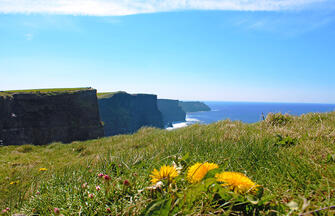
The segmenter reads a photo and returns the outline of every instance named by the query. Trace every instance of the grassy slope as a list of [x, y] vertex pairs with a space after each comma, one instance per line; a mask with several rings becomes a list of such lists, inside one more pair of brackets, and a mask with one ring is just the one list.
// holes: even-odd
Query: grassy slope
[[[292, 121], [276, 121], [272, 119], [254, 124], [245, 124], [238, 122], [224, 121], [208, 125], [195, 125], [173, 131], [168, 131], [149, 128], [142, 129], [134, 135], [125, 135], [69, 144], [56, 143], [45, 146], [9, 146], [0, 148], [0, 210], [8, 206], [15, 212], [37, 212], [43, 215], [50, 214], [54, 207], [58, 207], [66, 215], [82, 212], [86, 214], [106, 214], [106, 207], [111, 208], [112, 214], [121, 213], [139, 214], [151, 200], [152, 196], [137, 191], [150, 185], [149, 175], [152, 170], [164, 164], [169, 164], [177, 157], [181, 157], [189, 153], [189, 163], [208, 161], [218, 163], [224, 170], [244, 172], [253, 180], [264, 187], [264, 197], [274, 205], [284, 205], [294, 199], [300, 206], [300, 212], [304, 198], [310, 203], [304, 211], [309, 211], [328, 206], [335, 205], [335, 164], [334, 160], [335, 148], [335, 112], [325, 114], [310, 114], [299, 117], [288, 117]], [[188, 214], [199, 212], [204, 213], [214, 211], [207, 202], [202, 200], [202, 204], [196, 202]], [[95, 176], [101, 172], [112, 176], [112, 186], [105, 185]], [[124, 186], [118, 184], [127, 178], [132, 184], [130, 191], [125, 191]], [[288, 146], [278, 141], [278, 134], [287, 138]], [[99, 185], [103, 188], [101, 192], [95, 192], [95, 185]], [[87, 198], [87, 191], [96, 195], [93, 199]], [[88, 189], [82, 190], [81, 184], [88, 182]], [[48, 168], [46, 172], [37, 171], [43, 167]], [[322, 214], [333, 214], [328, 211], [323, 211]], [[35, 195], [38, 190], [41, 195]], [[290, 210], [283, 208], [284, 212]]]

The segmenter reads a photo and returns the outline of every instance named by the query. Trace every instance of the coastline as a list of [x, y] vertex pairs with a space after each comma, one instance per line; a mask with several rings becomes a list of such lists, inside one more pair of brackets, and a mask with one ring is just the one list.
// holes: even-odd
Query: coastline
[[226, 119], [230, 119], [232, 121], [240, 121], [246, 123], [254, 123], [258, 122], [262, 120], [262, 115], [266, 116], [270, 113], [280, 113], [284, 114], [286, 113], [295, 116], [300, 116], [304, 114], [311, 113], [320, 113], [331, 112], [335, 111], [335, 104], [325, 104], [303, 103], [273, 103], [243, 102], [205, 102], [211, 109], [211, 111], [206, 111], [190, 112], [186, 114], [186, 121], [182, 122], [173, 122], [171, 127], [165, 128], [168, 130], [172, 130], [185, 127], [197, 123], [205, 124], [209, 124], [215, 122]]
[[197, 123], [200, 123], [201, 121], [195, 118], [189, 118], [186, 114], [186, 121], [180, 122], [176, 122], [172, 123], [172, 127], [167, 127], [166, 130], [173, 130], [189, 126], [190, 125]]

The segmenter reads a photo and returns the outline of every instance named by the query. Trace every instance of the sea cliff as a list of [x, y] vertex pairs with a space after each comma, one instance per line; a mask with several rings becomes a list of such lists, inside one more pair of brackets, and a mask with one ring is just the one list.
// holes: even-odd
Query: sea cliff
[[99, 113], [96, 94], [96, 90], [89, 88], [84, 88], [80, 89], [49, 89], [0, 92], [0, 141], [2, 145], [15, 145], [30, 144], [41, 145], [57, 141], [66, 143], [77, 140], [85, 140], [97, 138], [104, 136], [103, 127], [100, 121]]
[[174, 122], [176, 122], [181, 121], [179, 122], [185, 121], [186, 115], [186, 114], [179, 105], [179, 101], [178, 100], [162, 99], [158, 99], [157, 103], [158, 107], [158, 108], [162, 114], [163, 119], [164, 123], [166, 126]]
[[117, 92], [115, 93], [102, 93], [98, 94], [98, 100], [100, 112], [101, 119], [104, 124], [105, 135], [110, 136], [120, 134], [134, 133], [140, 128], [144, 126], [148, 126], [152, 127], [163, 128], [164, 126], [161, 113], [157, 107], [157, 96], [148, 94], [129, 94], [125, 92]]

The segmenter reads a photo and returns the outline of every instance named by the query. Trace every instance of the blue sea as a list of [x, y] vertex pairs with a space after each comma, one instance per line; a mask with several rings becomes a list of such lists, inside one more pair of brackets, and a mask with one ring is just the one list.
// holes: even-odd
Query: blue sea
[[202, 112], [188, 113], [186, 117], [186, 122], [181, 122], [173, 124], [173, 128], [169, 129], [184, 127], [191, 124], [198, 123], [207, 124], [215, 122], [222, 120], [229, 119], [233, 121], [239, 120], [245, 123], [253, 123], [262, 120], [262, 112], [265, 117], [269, 112], [276, 113], [280, 112], [283, 113], [287, 113], [293, 115], [299, 115], [311, 112], [328, 112], [335, 111], [335, 104], [323, 104], [301, 103], [272, 103], [250, 102], [205, 102], [211, 109], [211, 111]]

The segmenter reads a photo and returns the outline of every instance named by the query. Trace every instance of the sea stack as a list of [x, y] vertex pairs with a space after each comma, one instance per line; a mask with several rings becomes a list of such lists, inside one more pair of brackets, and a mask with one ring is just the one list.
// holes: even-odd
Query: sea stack
[[42, 145], [57, 141], [67, 143], [77, 140], [85, 140], [98, 138], [104, 136], [103, 126], [100, 120], [96, 92], [96, 90], [91, 88], [77, 88], [75, 89], [46, 89], [30, 90], [8, 91], [0, 92], [0, 144], [5, 145], [18, 145], [27, 144]]

